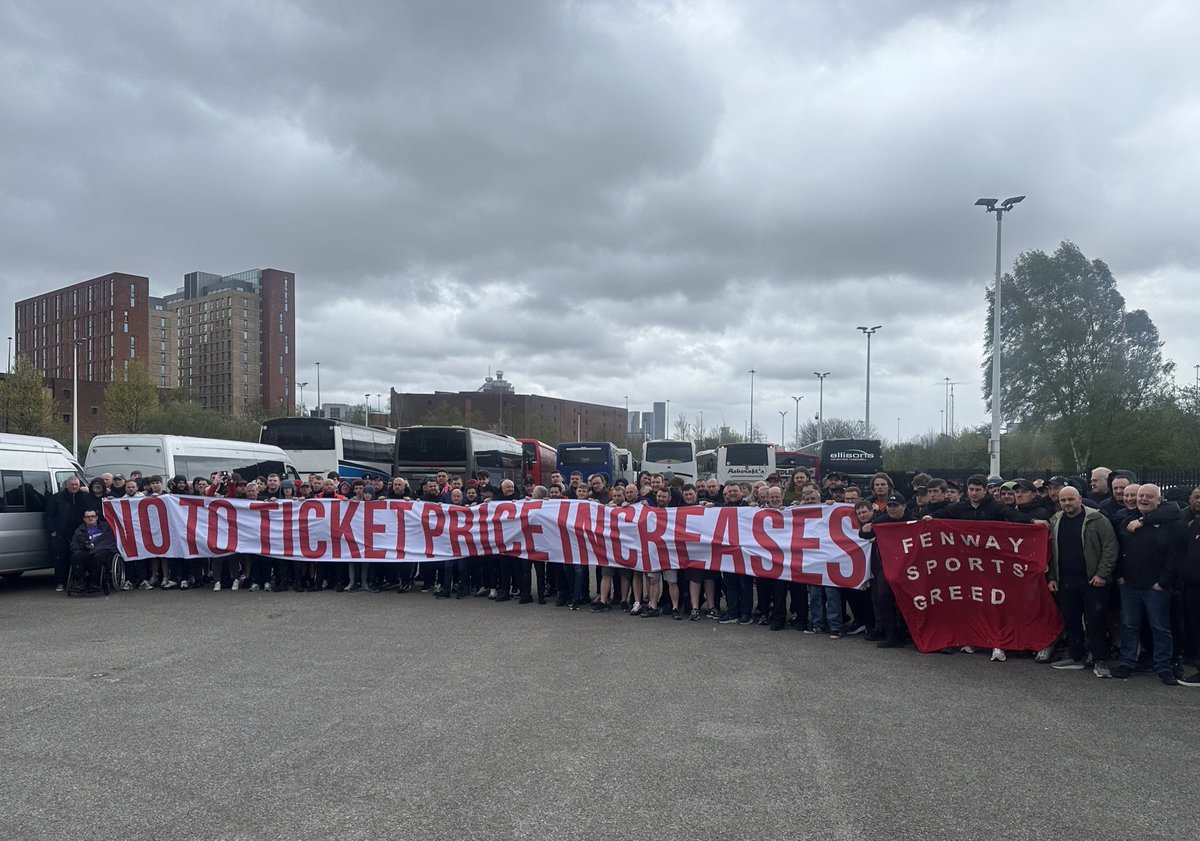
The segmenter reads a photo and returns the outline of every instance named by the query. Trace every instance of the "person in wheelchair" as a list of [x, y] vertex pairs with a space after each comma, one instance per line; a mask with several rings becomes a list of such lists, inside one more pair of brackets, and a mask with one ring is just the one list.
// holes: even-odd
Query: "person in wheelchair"
[[116, 540], [111, 528], [99, 515], [98, 511], [89, 509], [84, 512], [82, 524], [77, 528], [72, 537], [71, 544], [72, 581], [77, 592], [98, 592], [101, 588], [104, 565], [110, 561], [116, 551]]

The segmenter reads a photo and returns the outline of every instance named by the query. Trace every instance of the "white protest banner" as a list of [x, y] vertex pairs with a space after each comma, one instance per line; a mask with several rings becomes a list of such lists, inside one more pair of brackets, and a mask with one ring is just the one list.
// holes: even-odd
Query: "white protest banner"
[[169, 495], [105, 501], [105, 518], [113, 527], [121, 554], [128, 559], [206, 557], [238, 553], [263, 555], [298, 561], [438, 561], [488, 555], [508, 555], [534, 561], [622, 567], [640, 573], [682, 568], [731, 572], [808, 584], [857, 588], [869, 574], [869, 545], [858, 536], [858, 525], [851, 505], [801, 506], [779, 510], [748, 507], [703, 507], [657, 508], [641, 505], [614, 508], [584, 500], [528, 500], [487, 503], [474, 508], [408, 500], [296, 500], [256, 501]]

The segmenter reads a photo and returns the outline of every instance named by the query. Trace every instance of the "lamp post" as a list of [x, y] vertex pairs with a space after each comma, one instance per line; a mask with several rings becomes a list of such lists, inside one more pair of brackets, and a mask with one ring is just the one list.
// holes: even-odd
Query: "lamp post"
[[979, 198], [974, 205], [984, 207], [988, 213], [996, 213], [996, 246], [993, 331], [992, 343], [991, 436], [989, 441], [990, 475], [1000, 476], [1001, 376], [1001, 247], [1002, 221], [1004, 213], [1011, 211], [1015, 205], [1026, 197], [1022, 195], [1008, 198], [1001, 203], [995, 198]]
[[870, 362], [871, 350], [871, 338], [876, 331], [882, 327], [882, 325], [877, 325], [869, 328], [862, 326], [856, 327], [867, 337], [866, 376], [865, 415], [864, 422], [864, 437], [870, 435], [870, 384], [871, 366]]
[[823, 440], [823, 386], [824, 380], [831, 372], [813, 372], [815, 376], [819, 379], [819, 399], [818, 422], [818, 441]]
[[301, 397], [300, 405], [301, 417], [303, 417], [305, 412], [304, 397], [304, 390], [308, 384], [307, 382], [299, 382], [296, 384], [300, 391], [300, 399]]
[[317, 407], [317, 411], [321, 413], [321, 398], [320, 375], [320, 363], [319, 361], [315, 363], [316, 369], [316, 373]]
[[781, 437], [780, 446], [781, 448], [785, 446], [785, 420], [788, 410], [778, 410], [781, 417]]
[[78, 405], [78, 349], [79, 345], [82, 340], [75, 339], [72, 343], [73, 347], [73, 369], [72, 410], [73, 444], [72, 451], [77, 463], [79, 459]]
[[13, 336], [8, 338], [8, 357], [6, 371], [5, 406], [5, 432], [9, 432], [9, 389], [10, 385], [6, 380], [11, 374], [12, 346]]
[[799, 439], [799, 403], [803, 398], [803, 396], [792, 396], [795, 405], [794, 424], [794, 446], [798, 447], [800, 446]]
[[370, 410], [369, 401], [370, 393], [364, 393], [364, 417], [363, 426], [369, 426], [370, 417], [369, 419]]
[[748, 427], [747, 432], [747, 440], [753, 442], [754, 436], [754, 380], [756, 373], [756, 369], [750, 369], [749, 373], [751, 378], [750, 383], [750, 410]]
[[665, 407], [666, 415], [665, 413], [664, 439], [669, 439], [671, 435], [671, 428], [670, 401], [668, 398], [665, 402]]

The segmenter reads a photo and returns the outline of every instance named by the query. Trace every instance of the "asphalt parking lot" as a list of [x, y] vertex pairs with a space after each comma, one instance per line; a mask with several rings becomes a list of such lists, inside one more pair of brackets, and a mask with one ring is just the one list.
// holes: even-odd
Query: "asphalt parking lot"
[[138, 592], [74, 600], [52, 592], [41, 574], [0, 585], [4, 656], [0, 676], [0, 839], [443, 839], [649, 837], [657, 839], [1066, 839], [1200, 837], [1196, 761], [1200, 740], [1200, 690], [1162, 687], [1152, 674], [1125, 682], [1095, 679], [1089, 671], [1061, 673], [1025, 660], [878, 650], [858, 637], [835, 641], [788, 631], [653, 619], [475, 599], [440, 601], [427, 594]]

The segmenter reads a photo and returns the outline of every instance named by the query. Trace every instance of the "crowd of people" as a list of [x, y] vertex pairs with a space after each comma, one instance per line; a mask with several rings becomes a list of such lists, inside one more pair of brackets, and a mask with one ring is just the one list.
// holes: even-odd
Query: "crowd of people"
[[[1057, 476], [1043, 482], [973, 475], [963, 484], [917, 473], [905, 495], [883, 472], [856, 481], [831, 471], [818, 482], [804, 469], [753, 483], [686, 482], [668, 472], [610, 484], [604, 474], [552, 474], [546, 486], [528, 483], [520, 490], [510, 478], [494, 485], [487, 471], [466, 480], [442, 471], [414, 484], [401, 477], [370, 476], [353, 480], [315, 473], [299, 483], [275, 475], [246, 478], [225, 471], [197, 478], [105, 474], [91, 480], [86, 491], [75, 477], [48, 501], [46, 517], [57, 588], [95, 589], [117, 545], [104, 519], [103, 500], [169, 494], [250, 499], [402, 499], [463, 506], [524, 499], [575, 499], [608, 506], [752, 506], [781, 509], [794, 505], [853, 504], [865, 540], [872, 541], [871, 576], [862, 589], [813, 586], [696, 569], [646, 574], [604, 566], [592, 568], [490, 555], [432, 563], [380, 563], [291, 561], [251, 555], [127, 561], [122, 589], [191, 589], [316, 592], [426, 592], [440, 599], [487, 598], [498, 602], [539, 603], [599, 613], [618, 610], [631, 616], [789, 628], [836, 639], [859, 635], [885, 649], [909, 644], [903, 617], [885, 577], [873, 534], [876, 523], [932, 518], [1041, 524], [1050, 530], [1052, 551], [1045, 579], [1065, 622], [1063, 638], [1041, 651], [1024, 653], [1061, 671], [1091, 668], [1096, 677], [1128, 678], [1138, 671], [1154, 671], [1164, 685], [1200, 686], [1200, 671], [1185, 678], [1183, 664], [1200, 660], [1200, 487], [1167, 499], [1157, 485], [1140, 482], [1132, 471], [1096, 468], [1086, 488], [1080, 479]], [[1014, 652], [992, 649], [991, 659], [1001, 661]]]

